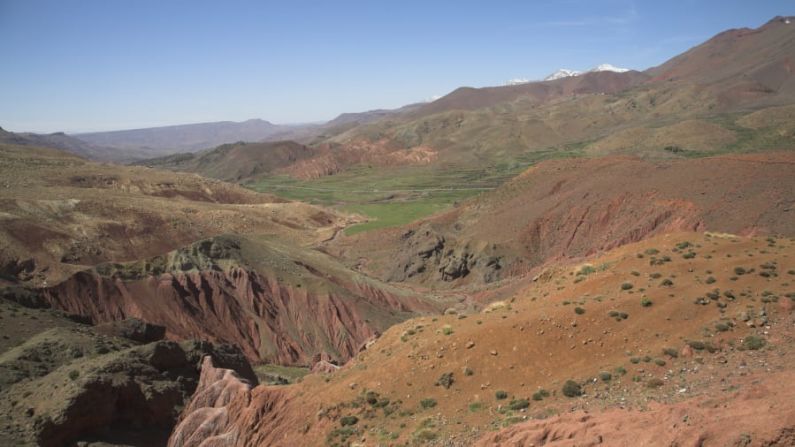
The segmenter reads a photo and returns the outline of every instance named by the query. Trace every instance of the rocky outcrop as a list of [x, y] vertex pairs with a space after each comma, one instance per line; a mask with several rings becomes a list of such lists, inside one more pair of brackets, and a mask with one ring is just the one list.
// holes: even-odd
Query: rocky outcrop
[[234, 369], [250, 383], [257, 384], [257, 378], [240, 350], [232, 346], [190, 341], [179, 344], [172, 341], [160, 341], [139, 346], [128, 339], [99, 334], [89, 327], [72, 325], [68, 327], [56, 327], [38, 334], [21, 345], [0, 354], [0, 414], [6, 415], [0, 441], [21, 444], [29, 443], [46, 447], [69, 445], [81, 440], [125, 444], [135, 437], [137, 445], [162, 445], [175, 422], [181, 408], [197, 387], [202, 358], [213, 358], [216, 365]]
[[216, 367], [211, 357], [207, 356], [203, 359], [201, 375], [197, 389], [184, 411], [168, 442], [168, 447], [185, 447], [199, 445], [219, 447], [235, 445], [235, 433], [227, 431], [229, 422], [228, 406], [237, 399], [248, 401], [250, 397], [251, 384], [231, 370]]
[[36, 264], [34, 259], [20, 259], [16, 258], [6, 259], [2, 259], [6, 256], [0, 256], [0, 281], [8, 281], [12, 283], [22, 281], [26, 281], [32, 278], [33, 274], [36, 269]]
[[296, 438], [296, 427], [308, 424], [307, 414], [301, 411], [296, 413], [294, 403], [289, 391], [283, 387], [272, 387], [260, 386], [252, 388], [250, 383], [242, 379], [233, 371], [219, 367], [209, 358], [205, 358], [202, 369], [202, 374], [195, 394], [184, 410], [168, 441], [168, 447], [240, 447], [257, 445], [280, 446], [302, 445]]
[[494, 253], [493, 247], [475, 251], [467, 244], [460, 244], [454, 239], [445, 236], [436, 231], [431, 225], [426, 224], [416, 229], [410, 229], [401, 235], [401, 246], [395, 259], [394, 266], [388, 276], [388, 280], [400, 282], [419, 277], [424, 277], [448, 282], [463, 278], [473, 273], [480, 282], [488, 283], [501, 278], [502, 262], [502, 257]]
[[317, 362], [312, 366], [311, 371], [313, 373], [329, 374], [337, 371], [341, 368], [339, 366], [332, 363], [326, 360]]

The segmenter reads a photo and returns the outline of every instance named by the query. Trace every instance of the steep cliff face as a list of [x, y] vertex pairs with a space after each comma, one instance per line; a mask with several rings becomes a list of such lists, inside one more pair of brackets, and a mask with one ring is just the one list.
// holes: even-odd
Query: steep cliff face
[[183, 411], [179, 421], [169, 439], [168, 447], [183, 447], [201, 444], [220, 447], [233, 445], [234, 436], [227, 431], [230, 420], [228, 405], [239, 399], [245, 401], [249, 400], [252, 384], [242, 378], [232, 370], [216, 367], [211, 357], [207, 356], [203, 359], [200, 378], [196, 391], [188, 404]]
[[168, 442], [168, 447], [223, 447], [261, 445], [297, 445], [290, 435], [310, 419], [288, 409], [293, 402], [288, 389], [261, 387], [252, 388], [252, 384], [239, 376], [233, 370], [216, 367], [210, 356], [204, 358], [199, 385], [191, 400], [184, 410]]
[[287, 364], [308, 365], [316, 354], [325, 353], [335, 360], [344, 361], [356, 354], [363, 343], [393, 324], [416, 314], [436, 310], [435, 306], [414, 295], [347, 270], [323, 254], [262, 241], [235, 237], [220, 237], [200, 242], [160, 257], [134, 263], [101, 265], [95, 268], [77, 273], [61, 283], [40, 291], [47, 304], [70, 313], [87, 316], [94, 324], [134, 317], [166, 327], [166, 337], [179, 340], [193, 338], [227, 342], [238, 345], [252, 362], [266, 361]]

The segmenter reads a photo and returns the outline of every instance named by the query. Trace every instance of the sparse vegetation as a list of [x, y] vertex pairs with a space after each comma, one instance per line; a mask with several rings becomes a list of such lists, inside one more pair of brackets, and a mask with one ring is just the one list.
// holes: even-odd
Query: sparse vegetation
[[582, 389], [580, 385], [576, 382], [572, 380], [567, 380], [564, 384], [562, 388], [562, 392], [564, 396], [572, 398], [577, 397], [582, 395]]
[[532, 399], [536, 401], [540, 401], [549, 396], [549, 392], [544, 389], [541, 389], [532, 394]]
[[435, 407], [437, 405], [437, 401], [435, 399], [431, 398], [425, 398], [420, 401], [420, 405], [423, 409], [427, 409]]
[[498, 400], [502, 400], [507, 398], [508, 397], [508, 393], [502, 390], [499, 390], [495, 392], [495, 398]]
[[483, 405], [482, 402], [473, 402], [468, 405], [468, 407], [469, 411], [474, 413], [475, 412], [481, 411], [483, 409]]
[[452, 385], [454, 382], [453, 373], [451, 372], [446, 372], [448, 373], [443, 373], [437, 381], [436, 384], [437, 386], [441, 386], [445, 388], [445, 389], [449, 389]]
[[762, 348], [766, 345], [766, 341], [764, 338], [754, 335], [747, 335], [743, 340], [742, 345], [745, 349], [752, 350], [758, 350]]
[[529, 400], [525, 399], [515, 399], [517, 400], [512, 400], [508, 405], [509, 410], [517, 411], [522, 410], [527, 408], [531, 405], [530, 404]]
[[350, 426], [357, 424], [359, 420], [357, 416], [351, 415], [347, 415], [349, 416], [344, 416], [340, 419], [340, 423], [343, 427]]

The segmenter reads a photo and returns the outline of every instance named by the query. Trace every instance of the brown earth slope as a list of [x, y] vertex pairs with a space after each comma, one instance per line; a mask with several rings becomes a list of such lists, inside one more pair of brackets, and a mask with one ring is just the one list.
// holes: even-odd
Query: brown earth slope
[[[555, 266], [509, 300], [490, 305], [480, 314], [417, 318], [395, 326], [335, 374], [311, 374], [298, 384], [280, 388], [260, 386], [221, 403], [225, 419], [205, 419], [203, 430], [216, 436], [219, 445], [472, 445], [482, 438], [481, 445], [633, 445], [633, 439], [647, 444], [784, 446], [792, 441], [795, 417], [791, 391], [782, 389], [795, 374], [793, 326], [795, 295], [795, 240], [780, 238], [748, 238], [729, 235], [674, 233], [618, 248], [585, 263]], [[197, 446], [206, 437], [194, 429], [202, 411], [217, 412], [205, 403], [181, 418], [192, 423], [178, 425], [171, 445]]]
[[776, 17], [757, 29], [744, 28], [728, 30], [717, 35], [706, 42], [646, 72], [656, 81], [673, 81], [684, 80], [706, 86], [717, 93], [723, 107], [741, 104], [770, 104], [791, 103], [795, 90], [795, 32], [792, 26], [793, 17]]
[[278, 142], [225, 144], [211, 150], [195, 154], [191, 153], [178, 154], [156, 159], [145, 160], [138, 163], [143, 165], [197, 173], [206, 177], [235, 182], [242, 182], [271, 173], [316, 155], [318, 151], [307, 146], [290, 141], [280, 141]]
[[56, 150], [2, 145], [0, 151], [0, 282], [25, 282], [40, 285], [60, 280], [67, 274], [101, 262], [134, 260], [158, 255], [207, 237], [225, 233], [275, 235], [298, 244], [309, 244], [329, 237], [347, 222], [346, 218], [332, 211], [301, 203], [290, 203], [266, 194], [259, 194], [234, 185], [193, 175], [181, 174], [141, 167], [126, 167], [94, 163]]

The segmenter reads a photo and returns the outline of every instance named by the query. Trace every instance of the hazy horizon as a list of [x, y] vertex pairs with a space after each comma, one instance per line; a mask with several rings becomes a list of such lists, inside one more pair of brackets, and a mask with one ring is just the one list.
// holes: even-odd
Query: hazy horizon
[[[397, 107], [445, 94], [461, 86], [500, 85], [512, 78], [539, 79], [560, 68], [584, 70], [603, 63], [639, 70], [655, 66], [729, 28], [758, 27], [776, 15], [790, 15], [788, 2], [774, 1], [757, 4], [739, 1], [665, 3], [618, 0], [596, 5], [586, 1], [544, 2], [491, 2], [485, 13], [475, 2], [441, 2], [430, 5], [413, 2], [377, 6], [371, 2], [337, 2], [333, 4], [250, 2], [72, 2], [0, 0], [0, 49], [11, 62], [0, 74], [0, 127], [12, 131], [80, 133], [219, 121], [241, 121], [258, 118], [279, 124], [324, 122], [342, 113]], [[688, 18], [679, 17], [676, 10], [688, 9]]]

